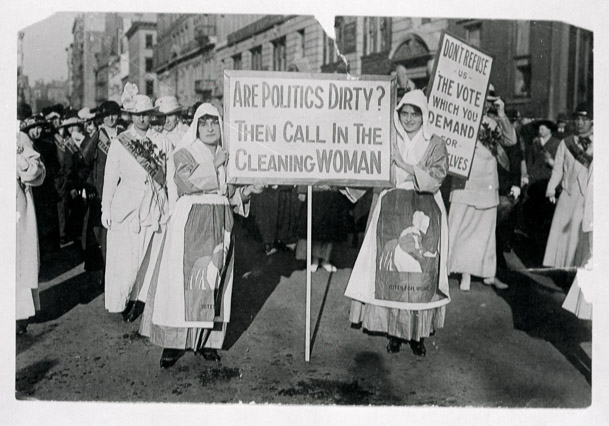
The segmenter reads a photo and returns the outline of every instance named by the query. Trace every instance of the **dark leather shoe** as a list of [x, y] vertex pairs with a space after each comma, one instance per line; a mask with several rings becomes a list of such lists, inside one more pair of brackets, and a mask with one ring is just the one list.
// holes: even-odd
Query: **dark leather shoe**
[[398, 353], [400, 350], [401, 344], [400, 340], [392, 337], [389, 337], [389, 342], [386, 348], [388, 353]]
[[140, 301], [136, 301], [132, 308], [129, 312], [125, 319], [125, 321], [130, 323], [135, 321], [143, 312], [144, 311], [145, 303]]
[[410, 344], [411, 348], [414, 355], [418, 356], [425, 357], [426, 353], [426, 349], [422, 338], [419, 342], [412, 340], [411, 339]]
[[27, 333], [28, 320], [17, 320], [16, 323], [16, 335], [19, 336], [23, 335], [23, 334]]
[[160, 368], [165, 369], [170, 367], [174, 365], [180, 357], [184, 354], [184, 350], [168, 348], [164, 348], [160, 361]]
[[121, 314], [124, 321], [127, 321], [127, 317], [128, 317], [134, 305], [134, 301], [129, 301], [127, 304], [125, 309]]
[[221, 358], [218, 353], [216, 349], [212, 349], [204, 348], [199, 351], [199, 352], [203, 357], [205, 360], [209, 361], [213, 361], [217, 362], [221, 361]]

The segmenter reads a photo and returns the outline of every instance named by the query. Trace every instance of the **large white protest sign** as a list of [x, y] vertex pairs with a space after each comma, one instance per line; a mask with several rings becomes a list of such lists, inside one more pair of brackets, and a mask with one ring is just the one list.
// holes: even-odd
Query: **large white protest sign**
[[229, 154], [227, 173], [229, 183], [306, 184], [325, 184], [363, 186], [390, 186], [391, 141], [394, 136], [392, 107], [395, 103], [395, 80], [388, 76], [363, 76], [356, 78], [335, 74], [312, 74], [248, 71], [224, 71], [224, 104], [225, 114], [224, 137]]
[[493, 58], [478, 49], [451, 35], [443, 32], [436, 57], [432, 80], [428, 87], [429, 111], [429, 121], [435, 134], [443, 138], [446, 144], [449, 156], [449, 173], [461, 177], [468, 178], [479, 128], [482, 118], [484, 104], [493, 62]]

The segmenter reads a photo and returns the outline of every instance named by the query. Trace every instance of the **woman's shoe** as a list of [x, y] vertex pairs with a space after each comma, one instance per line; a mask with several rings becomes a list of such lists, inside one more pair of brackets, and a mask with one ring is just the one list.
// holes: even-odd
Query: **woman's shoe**
[[124, 321], [126, 322], [129, 315], [135, 303], [133, 303], [135, 302], [130, 300], [127, 304], [125, 310], [121, 313], [123, 320]]
[[160, 361], [160, 368], [165, 369], [170, 367], [174, 365], [180, 357], [184, 354], [184, 350], [168, 348], [164, 348]]
[[316, 272], [319, 266], [319, 263], [315, 262], [313, 262], [310, 266], [311, 272]]
[[466, 273], [462, 274], [460, 285], [460, 289], [463, 291], [470, 291], [471, 283], [471, 275], [469, 274], [464, 274]]
[[386, 348], [388, 353], [397, 353], [400, 351], [401, 341], [398, 339], [393, 337], [389, 337], [389, 342]]
[[217, 350], [215, 349], [204, 348], [199, 351], [205, 360], [210, 361], [220, 362], [221, 361], [221, 357], [219, 355]]
[[337, 268], [333, 265], [330, 263], [326, 261], [322, 261], [321, 264], [322, 268], [324, 268], [327, 272], [334, 273], [332, 272], [337, 272]]
[[16, 323], [16, 335], [19, 336], [23, 335], [23, 334], [27, 333], [28, 320], [17, 320]]
[[496, 277], [493, 277], [489, 278], [485, 278], [483, 281], [484, 284], [489, 286], [493, 286], [497, 289], [500, 290], [504, 290], [509, 288], [509, 286], [508, 285], [504, 283]]
[[421, 341], [417, 341], [411, 340], [410, 343], [411, 348], [414, 355], [418, 356], [425, 357], [426, 353], [426, 348], [424, 344], [423, 339], [419, 340]]
[[125, 319], [125, 321], [130, 323], [135, 321], [143, 312], [145, 307], [145, 303], [141, 301], [137, 300], [139, 301], [136, 301], [132, 308], [129, 312]]

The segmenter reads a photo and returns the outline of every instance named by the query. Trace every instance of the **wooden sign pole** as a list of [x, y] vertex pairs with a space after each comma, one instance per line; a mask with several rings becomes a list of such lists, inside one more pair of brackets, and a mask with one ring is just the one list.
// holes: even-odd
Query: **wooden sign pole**
[[311, 333], [310, 327], [311, 301], [311, 277], [312, 239], [312, 186], [308, 184], [307, 191], [307, 253], [306, 260], [307, 264], [306, 271], [306, 318], [305, 341], [305, 361], [310, 362], [310, 355]]

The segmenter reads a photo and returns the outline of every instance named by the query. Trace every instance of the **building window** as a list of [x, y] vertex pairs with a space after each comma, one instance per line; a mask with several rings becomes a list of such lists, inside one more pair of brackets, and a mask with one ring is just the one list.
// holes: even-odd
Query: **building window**
[[379, 27], [381, 44], [380, 51], [383, 52], [390, 49], [391, 45], [391, 18], [381, 18]]
[[515, 72], [514, 77], [514, 97], [524, 97], [529, 98], [531, 95], [531, 76], [532, 78], [530, 55], [530, 21], [524, 21], [516, 21], [516, 45], [514, 61]]
[[529, 55], [530, 51], [530, 21], [516, 21], [516, 55], [519, 56]]
[[284, 37], [273, 42], [273, 71], [285, 71], [287, 67], [287, 61], [286, 38]]
[[242, 68], [242, 56], [240, 52], [239, 54], [235, 55], [232, 57], [233, 61], [233, 69], [236, 70], [241, 70]]
[[476, 47], [480, 47], [481, 41], [481, 29], [482, 27], [481, 22], [477, 24], [471, 25], [466, 27], [466, 41], [470, 44]]
[[524, 57], [522, 58], [517, 58], [515, 61], [515, 69], [514, 92], [514, 96], [519, 97], [531, 97], [531, 66], [529, 57]]
[[154, 90], [154, 81], [150, 80], [146, 80], [146, 95], [149, 96], [153, 96]]
[[303, 29], [301, 30], [299, 30], [298, 33], [300, 44], [299, 42], [300, 50], [300, 55], [301, 57], [305, 57], [305, 47], [306, 49], [305, 42], [305, 30]]
[[150, 58], [145, 58], [145, 71], [148, 73], [153, 72], [153, 58], [148, 57]]
[[153, 46], [153, 35], [151, 34], [147, 34], [145, 40], [145, 46], [147, 49], [151, 49]]
[[368, 18], [364, 18], [364, 55], [367, 55], [378, 52], [378, 18], [374, 17], [370, 17]]
[[258, 47], [251, 49], [251, 69], [254, 70], [262, 70], [262, 46], [258, 46]]
[[323, 65], [335, 63], [336, 59], [336, 54], [335, 43], [333, 39], [327, 36], [324, 31], [324, 58]]

